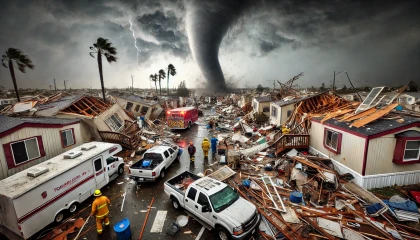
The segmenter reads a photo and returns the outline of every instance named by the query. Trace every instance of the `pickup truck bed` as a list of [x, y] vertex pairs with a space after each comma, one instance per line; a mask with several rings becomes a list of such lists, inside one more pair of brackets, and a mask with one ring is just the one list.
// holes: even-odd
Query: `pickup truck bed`
[[[167, 185], [169, 186], [178, 192], [183, 195], [185, 192], [185, 191], [189, 184], [196, 180], [200, 178], [200, 177], [190, 172], [187, 171], [183, 173], [172, 178], [167, 181]], [[184, 183], [188, 182], [188, 185], [186, 186], [185, 187]], [[182, 188], [181, 186], [182, 184]]]

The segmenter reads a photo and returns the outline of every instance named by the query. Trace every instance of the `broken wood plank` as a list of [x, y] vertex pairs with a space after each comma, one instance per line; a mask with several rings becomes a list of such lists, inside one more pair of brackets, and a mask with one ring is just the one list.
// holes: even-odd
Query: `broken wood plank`
[[398, 104], [391, 104], [373, 113], [362, 119], [356, 121], [351, 124], [351, 128], [353, 126], [358, 128], [363, 126], [378, 119], [392, 111], [392, 110], [398, 106]]

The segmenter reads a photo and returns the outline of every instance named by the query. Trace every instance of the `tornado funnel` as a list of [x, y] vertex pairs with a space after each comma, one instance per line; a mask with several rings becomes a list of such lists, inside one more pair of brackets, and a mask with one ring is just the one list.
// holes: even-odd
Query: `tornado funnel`
[[245, 7], [245, 1], [239, 0], [195, 0], [191, 1], [187, 1], [187, 16], [186, 20], [189, 43], [192, 54], [208, 84], [207, 88], [211, 91], [220, 91], [224, 92], [227, 90], [225, 80], [218, 57], [220, 45], [224, 36], [227, 32], [229, 28], [241, 14]]

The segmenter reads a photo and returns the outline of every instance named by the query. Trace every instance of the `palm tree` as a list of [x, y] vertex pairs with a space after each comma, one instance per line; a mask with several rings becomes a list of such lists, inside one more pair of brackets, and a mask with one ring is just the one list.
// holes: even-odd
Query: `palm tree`
[[151, 81], [152, 81], [155, 83], [156, 93], [156, 97], [158, 95], [157, 88], [157, 76], [159, 75], [155, 74], [151, 74], [149, 77]]
[[116, 48], [112, 46], [112, 43], [107, 39], [102, 38], [98, 38], [96, 43], [92, 44], [94, 45], [90, 47], [91, 52], [89, 53], [91, 57], [95, 58], [96, 57], [92, 54], [97, 54], [97, 59], [98, 65], [101, 84], [103, 98], [104, 102], [106, 102], [103, 76], [102, 63], [102, 56], [105, 56], [106, 60], [110, 63], [118, 61], [117, 60], [116, 54], [117, 54]]
[[169, 77], [170, 75], [175, 76], [176, 74], [176, 70], [174, 66], [175, 65], [169, 64], [168, 66], [167, 81], [167, 92], [169, 96]]
[[9, 48], [6, 52], [6, 54], [2, 56], [2, 64], [5, 68], [9, 68], [13, 83], [16, 95], [18, 102], [20, 102], [20, 100], [17, 85], [15, 76], [13, 63], [15, 62], [19, 70], [23, 73], [25, 73], [25, 68], [27, 67], [33, 70], [35, 66], [33, 64], [30, 58], [21, 51], [21, 50], [13, 48]]
[[166, 74], [164, 70], [162, 69], [161, 70], [160, 69], [158, 73], [159, 81], [160, 95], [161, 97], [161, 80], [166, 78]]

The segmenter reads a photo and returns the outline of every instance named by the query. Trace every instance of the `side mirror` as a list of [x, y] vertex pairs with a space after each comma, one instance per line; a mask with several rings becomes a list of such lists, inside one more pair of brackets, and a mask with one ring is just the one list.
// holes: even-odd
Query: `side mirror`
[[203, 214], [205, 212], [211, 212], [212, 211], [210, 207], [206, 205], [205, 205], [203, 207], [202, 205], [202, 210]]

